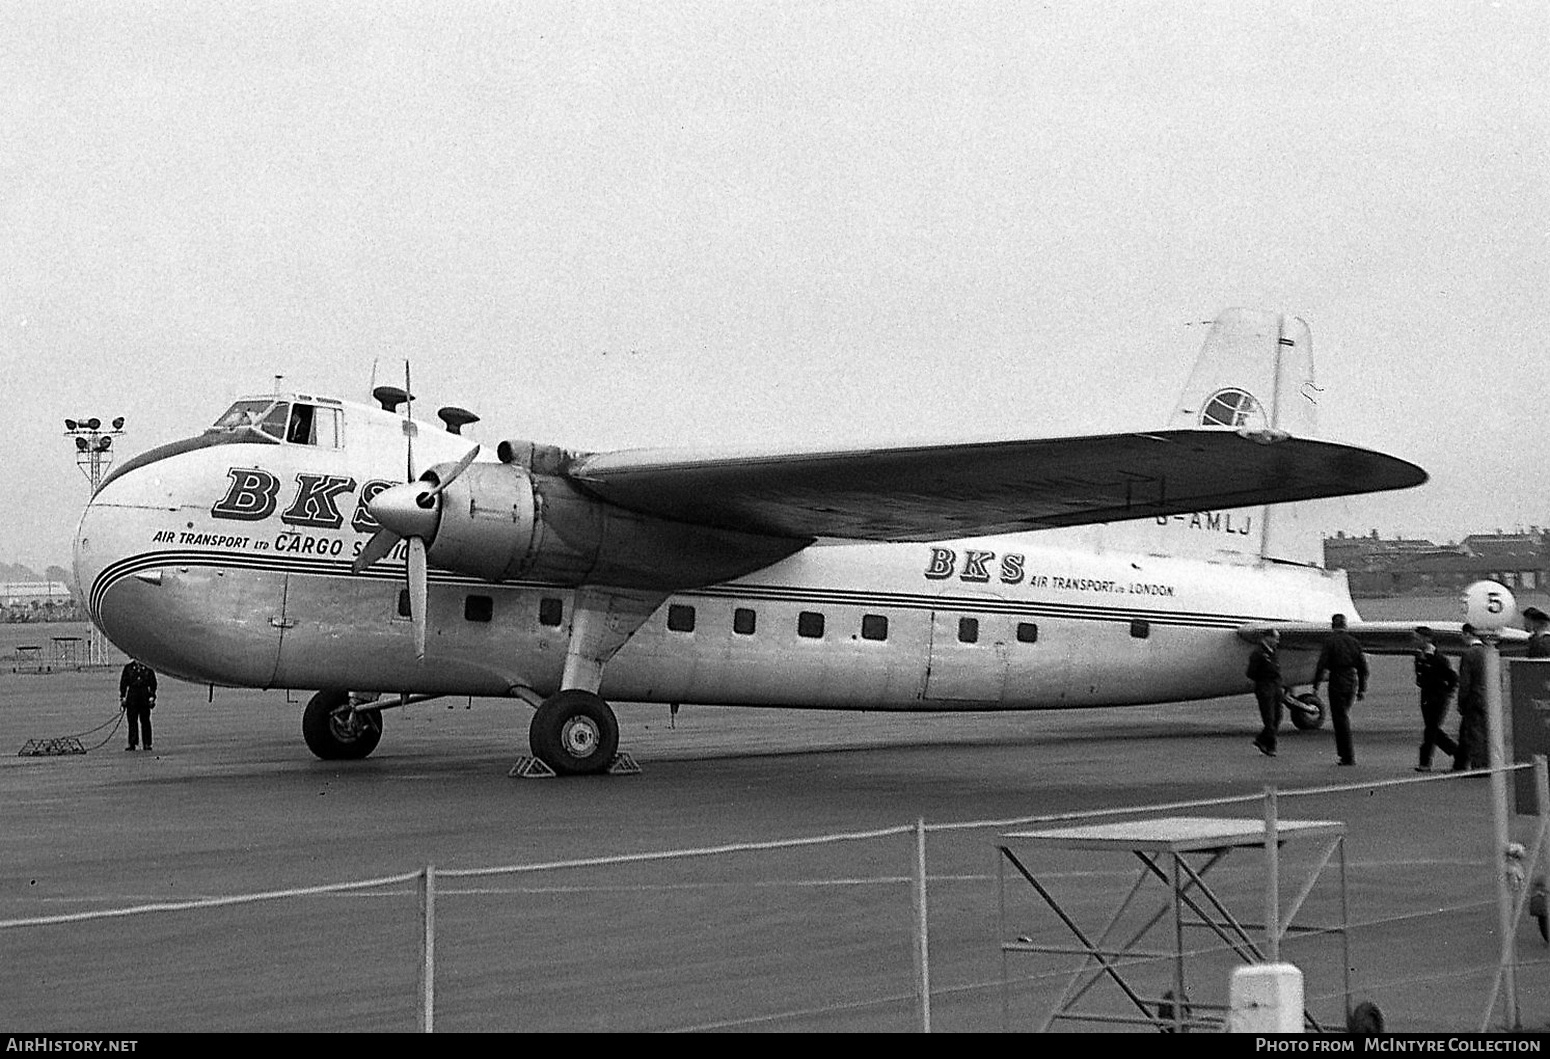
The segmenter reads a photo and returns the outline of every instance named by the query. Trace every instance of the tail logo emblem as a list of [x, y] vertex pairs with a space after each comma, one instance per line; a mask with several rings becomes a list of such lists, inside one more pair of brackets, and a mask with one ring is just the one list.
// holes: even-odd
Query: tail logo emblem
[[1204, 426], [1224, 426], [1238, 428], [1262, 429], [1268, 426], [1268, 420], [1259, 402], [1248, 392], [1235, 388], [1226, 388], [1216, 392], [1207, 400], [1200, 415], [1200, 423]]

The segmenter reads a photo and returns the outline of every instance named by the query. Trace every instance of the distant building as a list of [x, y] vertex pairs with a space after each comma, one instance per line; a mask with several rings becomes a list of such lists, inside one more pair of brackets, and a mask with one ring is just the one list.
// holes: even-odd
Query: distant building
[[48, 621], [81, 620], [83, 616], [77, 607], [68, 585], [61, 581], [0, 582], [0, 620], [6, 623]]
[[35, 602], [42, 604], [53, 603], [60, 605], [67, 605], [73, 602], [69, 585], [60, 581], [38, 581], [34, 582], [0, 582], [0, 606], [30, 605]]
[[1425, 539], [1381, 538], [1375, 529], [1367, 536], [1347, 536], [1342, 532], [1323, 540], [1325, 568], [1358, 571], [1383, 569], [1399, 559], [1447, 551], [1457, 554], [1457, 549], [1450, 546], [1445, 548]]
[[1438, 545], [1422, 540], [1378, 538], [1376, 531], [1365, 537], [1348, 537], [1341, 533], [1325, 540], [1325, 568], [1346, 570], [1354, 595], [1383, 595], [1457, 590], [1481, 579], [1496, 580], [1514, 589], [1550, 591], [1550, 542], [1538, 526], [1527, 532], [1472, 534], [1456, 545]]

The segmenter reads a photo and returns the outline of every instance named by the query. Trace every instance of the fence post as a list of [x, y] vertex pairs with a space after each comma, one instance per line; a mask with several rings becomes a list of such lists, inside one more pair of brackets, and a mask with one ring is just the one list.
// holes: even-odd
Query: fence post
[[931, 1033], [929, 961], [926, 880], [925, 828], [923, 818], [918, 818], [915, 833], [915, 852], [913, 870], [912, 901], [916, 924], [916, 944], [914, 948], [918, 1003], [922, 1033]]
[[1506, 1027], [1517, 1030], [1521, 1025], [1517, 1001], [1514, 935], [1512, 913], [1513, 896], [1507, 877], [1507, 846], [1510, 837], [1506, 793], [1508, 763], [1505, 752], [1501, 659], [1494, 636], [1488, 634], [1485, 639], [1485, 664], [1484, 685], [1490, 772], [1489, 777], [1492, 808], [1493, 840], [1493, 866], [1495, 874], [1498, 915], [1500, 979], [1505, 986], [1504, 1011]]
[[434, 962], [435, 940], [435, 886], [433, 865], [428, 863], [419, 880], [419, 903], [422, 922], [421, 948], [421, 962], [419, 970], [419, 980], [421, 999], [417, 1022], [419, 1032], [434, 1033]]
[[1274, 785], [1264, 787], [1265, 852], [1267, 877], [1264, 908], [1267, 937], [1266, 957], [1269, 963], [1279, 963], [1280, 924], [1279, 919], [1279, 860], [1277, 791]]

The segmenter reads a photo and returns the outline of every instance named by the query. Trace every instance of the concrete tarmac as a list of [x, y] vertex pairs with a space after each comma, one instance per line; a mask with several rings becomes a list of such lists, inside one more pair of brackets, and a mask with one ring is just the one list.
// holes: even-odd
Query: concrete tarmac
[[[1075, 941], [1016, 878], [999, 890], [995, 826], [939, 830], [940, 825], [1231, 796], [1342, 783], [1411, 779], [1421, 724], [1405, 659], [1376, 660], [1373, 691], [1354, 713], [1359, 767], [1334, 768], [1333, 733], [1283, 731], [1279, 756], [1264, 759], [1249, 744], [1258, 724], [1251, 696], [1169, 706], [1037, 714], [896, 716], [686, 707], [671, 726], [666, 707], [621, 704], [622, 744], [644, 767], [642, 776], [528, 781], [506, 775], [526, 746], [527, 707], [503, 702], [444, 700], [386, 713], [383, 745], [364, 763], [314, 760], [300, 739], [301, 695], [205, 689], [166, 680], [154, 718], [156, 752], [125, 753], [116, 715], [116, 672], [0, 676], [0, 920], [280, 890], [411, 872], [526, 864], [927, 824], [932, 1028], [949, 1032], [1037, 1028], [1074, 961], [1020, 955], [1003, 964], [1000, 941], [1023, 934], [1060, 945]], [[803, 848], [438, 881], [435, 1028], [450, 1031], [681, 1030], [866, 1031], [915, 1029], [911, 835]], [[0, 1030], [7, 1031], [411, 1031], [416, 1027], [419, 915], [414, 885], [401, 883], [365, 891], [0, 930]], [[1497, 952], [1487, 783], [1477, 779], [1366, 787], [1281, 801], [1281, 817], [1346, 821], [1353, 1000], [1377, 1001], [1391, 1030], [1469, 1031], [1481, 1026]], [[1037, 858], [1035, 867], [1079, 921], [1098, 928], [1135, 873], [1132, 860], [1070, 852]], [[1338, 1028], [1345, 1006], [1338, 934], [1290, 941], [1282, 954], [1305, 969], [1310, 1012]], [[1522, 927], [1519, 990], [1527, 1026], [1547, 1028], [1550, 954], [1531, 919]], [[1211, 878], [1247, 923], [1262, 920], [1263, 864], [1256, 853], [1231, 856]], [[1222, 1003], [1231, 959], [1198, 931], [1187, 936], [1191, 1000]], [[13, 757], [27, 740], [80, 733], [104, 721], [83, 756]], [[1308, 899], [1308, 921], [1339, 923], [1338, 873], [1327, 873]], [[1131, 972], [1150, 997], [1171, 983], [1172, 962], [1152, 961]], [[1089, 994], [1094, 1011], [1135, 1014], [1106, 984]], [[1259, 816], [1259, 800], [1190, 815]], [[1294, 843], [1284, 854], [1287, 876], [1310, 865]], [[1172, 929], [1147, 939], [1151, 948], [1168, 948]], [[999, 891], [1012, 913], [998, 924]], [[1285, 905], [1299, 886], [1282, 881]]]

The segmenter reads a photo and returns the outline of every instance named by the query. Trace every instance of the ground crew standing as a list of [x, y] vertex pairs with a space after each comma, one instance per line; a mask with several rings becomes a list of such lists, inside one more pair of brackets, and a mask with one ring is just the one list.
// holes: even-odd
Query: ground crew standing
[[137, 743], [142, 743], [145, 751], [153, 750], [152, 741], [151, 712], [155, 705], [157, 688], [156, 675], [152, 669], [132, 658], [122, 670], [120, 684], [121, 707], [125, 711], [128, 724], [128, 744], [125, 750], [132, 751], [137, 750]]
[[1471, 624], [1464, 624], [1461, 631], [1467, 646], [1459, 664], [1458, 703], [1460, 726], [1453, 766], [1454, 771], [1487, 767], [1489, 760], [1485, 696], [1486, 674], [1486, 647]]
[[1420, 690], [1420, 701], [1424, 730], [1416, 772], [1430, 772], [1434, 748], [1439, 748], [1450, 758], [1457, 754], [1457, 745], [1443, 730], [1441, 726], [1448, 707], [1448, 702], [1458, 684], [1458, 679], [1446, 657], [1437, 649], [1432, 632], [1428, 627], [1416, 627], [1415, 633], [1420, 645], [1414, 660], [1415, 681]]
[[1364, 654], [1357, 640], [1347, 632], [1345, 615], [1337, 612], [1331, 619], [1332, 633], [1326, 641], [1320, 654], [1312, 684], [1315, 694], [1327, 673], [1329, 680], [1329, 704], [1336, 737], [1338, 764], [1344, 766], [1356, 765], [1348, 713], [1354, 701], [1364, 698], [1369, 669]]
[[1277, 652], [1279, 633], [1272, 628], [1263, 632], [1259, 644], [1251, 654], [1245, 675], [1252, 681], [1263, 727], [1253, 743], [1264, 756], [1276, 757], [1277, 734], [1281, 718], [1282, 679]]
[[1525, 609], [1523, 613], [1529, 635], [1526, 657], [1533, 658], [1550, 658], [1550, 615], [1538, 608], [1532, 606]]

